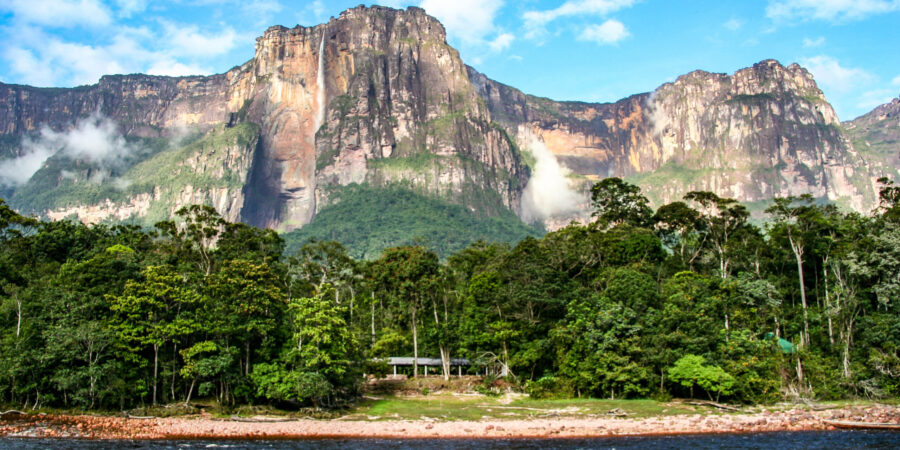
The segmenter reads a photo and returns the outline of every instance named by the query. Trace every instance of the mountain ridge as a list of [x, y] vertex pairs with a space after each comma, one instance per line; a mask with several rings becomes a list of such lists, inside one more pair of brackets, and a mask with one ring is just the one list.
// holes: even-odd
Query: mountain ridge
[[[585, 190], [592, 180], [619, 175], [642, 186], [656, 205], [676, 200], [688, 190], [708, 190], [746, 202], [807, 193], [863, 211], [874, 204], [876, 171], [856, 149], [812, 77], [803, 67], [766, 60], [729, 75], [695, 70], [648, 93], [636, 94], [613, 103], [563, 102], [532, 96], [493, 80], [464, 64], [457, 51], [447, 44], [444, 27], [418, 7], [405, 10], [359, 6], [315, 27], [269, 27], [257, 41], [255, 58], [220, 75], [165, 78], [140, 74], [103, 76], [96, 85], [68, 88], [39, 88], [0, 84], [0, 157], [22, 157], [49, 133], [67, 133], [94, 114], [112, 120], [124, 139], [144, 144], [169, 140], [160, 156], [183, 152], [184, 160], [169, 159], [168, 165], [98, 163], [71, 176], [62, 166], [38, 178], [48, 181], [42, 191], [95, 189], [92, 179], [111, 180], [130, 185], [128, 195], [113, 193], [103, 201], [87, 204], [73, 201], [30, 212], [21, 185], [12, 190], [12, 204], [29, 212], [94, 221], [127, 219], [140, 222], [152, 208], [160, 218], [189, 202], [214, 204], [226, 218], [286, 231], [304, 226], [332, 202], [330, 193], [347, 185], [393, 186], [399, 183], [414, 191], [459, 204], [482, 216], [499, 216], [505, 211], [554, 227], [587, 213]], [[135, 190], [147, 184], [149, 175], [139, 173], [142, 165], [181, 174], [181, 181]], [[247, 122], [259, 128], [254, 138], [228, 141], [230, 130]], [[188, 134], [203, 142], [188, 150], [175, 144]], [[218, 149], [206, 144], [227, 141], [232, 143]], [[227, 173], [231, 182], [215, 182]], [[38, 172], [52, 169], [44, 163]]]

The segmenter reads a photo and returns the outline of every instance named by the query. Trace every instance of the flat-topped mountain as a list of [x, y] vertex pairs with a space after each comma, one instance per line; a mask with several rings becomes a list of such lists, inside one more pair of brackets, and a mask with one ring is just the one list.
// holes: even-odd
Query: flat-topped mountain
[[283, 230], [299, 229], [342, 198], [381, 189], [401, 189], [457, 206], [476, 216], [508, 219], [514, 216], [553, 225], [587, 213], [586, 186], [606, 176], [622, 176], [642, 186], [657, 207], [692, 190], [708, 190], [746, 202], [763, 202], [773, 197], [808, 193], [861, 211], [870, 210], [875, 200], [873, 181], [890, 162], [873, 163], [857, 148], [864, 137], [882, 152], [896, 152], [896, 132], [872, 132], [874, 117], [842, 125], [807, 69], [767, 60], [729, 75], [696, 71], [649, 92], [611, 103], [560, 102], [531, 96], [492, 80], [464, 64], [457, 51], [447, 44], [444, 26], [417, 7], [404, 10], [360, 6], [316, 27], [271, 27], [257, 40], [255, 58], [223, 74], [205, 77], [105, 76], [96, 85], [65, 89], [0, 85], [0, 168], [26, 167], [25, 158], [45, 157], [36, 173], [0, 173], [3, 194], [20, 210], [54, 218], [75, 217], [87, 221], [127, 221], [149, 224], [190, 203], [211, 203], [228, 219]]

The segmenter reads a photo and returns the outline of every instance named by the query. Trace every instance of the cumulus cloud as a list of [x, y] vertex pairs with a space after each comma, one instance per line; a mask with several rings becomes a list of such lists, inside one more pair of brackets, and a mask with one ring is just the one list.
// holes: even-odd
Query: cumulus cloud
[[79, 26], [95, 27], [108, 25], [112, 20], [110, 11], [101, 1], [95, 0], [13, 0], [0, 2], [0, 11], [10, 11], [16, 20], [25, 23], [57, 28], [69, 28]]
[[[101, 76], [109, 74], [138, 73], [174, 76], [210, 74], [211, 70], [198, 62], [227, 51], [234, 47], [238, 34], [229, 28], [215, 34], [205, 33], [193, 26], [177, 31], [174, 26], [170, 33], [165, 33], [163, 50], [156, 51], [148, 47], [148, 42], [154, 39], [154, 33], [144, 28], [120, 28], [106, 44], [90, 45], [67, 41], [38, 29], [27, 27], [21, 28], [22, 33], [16, 43], [0, 51], [0, 58], [7, 63], [9, 72], [17, 81], [39, 86], [70, 86], [96, 83]], [[222, 49], [216, 49], [215, 45], [221, 45]]]
[[164, 21], [163, 25], [168, 42], [171, 55], [178, 57], [189, 57], [214, 56], [227, 53], [234, 48], [238, 35], [231, 27], [225, 27], [220, 33], [210, 33], [202, 31], [196, 26], [186, 26]]
[[[135, 150], [121, 135], [112, 121], [98, 114], [95, 114], [77, 122], [73, 128], [65, 132], [57, 132], [45, 127], [35, 139], [27, 138], [23, 140], [21, 156], [0, 162], [0, 183], [7, 185], [19, 185], [28, 181], [50, 157], [59, 154], [74, 160], [85, 161], [102, 168], [116, 168]], [[64, 177], [75, 175], [69, 172], [60, 174]], [[103, 180], [92, 180], [99, 182]]]
[[811, 20], [840, 21], [857, 20], [871, 15], [885, 13], [900, 10], [900, 0], [770, 0], [765, 12], [769, 18], [778, 21]]
[[495, 31], [494, 18], [504, 3], [502, 0], [424, 0], [419, 4], [428, 14], [438, 19], [446, 28], [448, 33], [466, 43], [479, 43], [484, 40], [486, 36]]
[[120, 17], [130, 17], [137, 13], [143, 12], [146, 8], [148, 4], [148, 0], [114, 0], [118, 8], [117, 15]]
[[896, 86], [900, 86], [900, 75], [899, 75], [892, 80], [892, 84]]
[[500, 52], [506, 49], [511, 45], [515, 38], [514, 34], [508, 33], [502, 33], [489, 43], [489, 46], [493, 52]]
[[844, 67], [835, 59], [825, 55], [821, 55], [816, 57], [801, 59], [800, 64], [808, 69], [814, 76], [818, 84], [828, 89], [841, 93], [845, 93], [864, 85], [871, 83], [875, 78], [863, 69]]
[[522, 198], [522, 211], [523, 219], [527, 222], [541, 221], [551, 217], [570, 214], [579, 210], [579, 205], [587, 200], [580, 193], [571, 187], [569, 178], [567, 176], [570, 172], [564, 167], [560, 165], [555, 156], [532, 130], [524, 126], [520, 126], [518, 132], [518, 139], [522, 148], [528, 149], [535, 159], [535, 164], [530, 178], [524, 190]]
[[601, 45], [610, 44], [614, 44], [624, 39], [630, 35], [625, 26], [620, 22], [613, 19], [609, 19], [599, 25], [593, 24], [586, 27], [578, 37], [579, 40], [593, 42]]
[[815, 39], [807, 38], [803, 38], [803, 46], [806, 48], [812, 48], [819, 47], [825, 44], [826, 40], [825, 37], [819, 37]]
[[551, 22], [561, 18], [577, 16], [604, 16], [632, 6], [640, 0], [569, 0], [556, 8], [548, 10], [532, 10], [524, 13], [523, 17], [527, 31], [526, 37], [533, 38], [539, 37], [546, 32], [545, 26]]

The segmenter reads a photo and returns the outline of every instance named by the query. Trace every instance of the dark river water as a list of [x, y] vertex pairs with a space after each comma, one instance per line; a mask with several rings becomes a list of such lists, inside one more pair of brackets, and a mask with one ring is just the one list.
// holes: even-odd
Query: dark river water
[[201, 449], [211, 448], [250, 449], [341, 449], [353, 448], [374, 449], [594, 449], [829, 449], [887, 449], [900, 448], [900, 432], [888, 431], [813, 431], [809, 432], [780, 432], [744, 434], [688, 435], [586, 439], [496, 439], [487, 440], [453, 439], [333, 439], [237, 441], [220, 440], [199, 441], [103, 441], [47, 439], [0, 439], [0, 448], [23, 449]]

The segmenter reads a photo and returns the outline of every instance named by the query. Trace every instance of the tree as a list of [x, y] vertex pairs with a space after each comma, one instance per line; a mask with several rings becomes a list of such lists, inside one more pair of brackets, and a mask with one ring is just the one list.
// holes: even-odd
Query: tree
[[[800, 295], [803, 312], [804, 330], [802, 342], [808, 346], [810, 342], [809, 317], [803, 266], [805, 253], [810, 242], [816, 239], [816, 229], [822, 221], [820, 210], [814, 205], [812, 195], [805, 194], [799, 198], [791, 197], [774, 199], [774, 204], [765, 211], [772, 216], [774, 222], [770, 228], [770, 233], [780, 233], [785, 236], [795, 257], [798, 273]], [[795, 202], [800, 204], [795, 206]]]
[[214, 302], [221, 318], [224, 318], [228, 334], [238, 339], [243, 345], [244, 358], [241, 363], [243, 375], [247, 376], [252, 365], [251, 355], [254, 342], [261, 343], [268, 337], [273, 335], [279, 319], [285, 308], [286, 300], [280, 286], [281, 282], [276, 275], [271, 272], [270, 266], [264, 263], [258, 264], [243, 260], [232, 260], [221, 263], [219, 271], [208, 277], [207, 283], [209, 295]]
[[420, 246], [405, 246], [386, 249], [383, 253], [381, 258], [375, 261], [372, 266], [374, 280], [381, 290], [396, 302], [397, 306], [408, 314], [410, 327], [413, 337], [414, 376], [418, 374], [418, 331], [419, 313], [427, 296], [433, 295], [433, 289], [438, 281], [439, 269], [438, 257], [435, 253], [427, 250]]
[[302, 372], [322, 373], [329, 380], [338, 381], [348, 373], [354, 362], [350, 358], [356, 345], [345, 320], [346, 308], [336, 305], [329, 300], [332, 288], [326, 284], [321, 291], [314, 296], [292, 299], [289, 305], [294, 346], [292, 352]]
[[900, 223], [900, 186], [898, 186], [891, 180], [886, 177], [880, 177], [877, 181], [881, 186], [879, 193], [879, 208], [883, 219], [891, 222]]
[[594, 184], [591, 189], [592, 206], [594, 210], [591, 217], [597, 217], [602, 226], [614, 226], [621, 223], [625, 223], [635, 226], [643, 226], [648, 225], [653, 214], [647, 198], [641, 194], [640, 188], [615, 177], [611, 177]]
[[197, 303], [201, 300], [200, 296], [184, 284], [184, 279], [169, 266], [148, 266], [142, 271], [143, 281], [127, 281], [122, 295], [112, 297], [110, 309], [117, 314], [117, 333], [125, 342], [141, 345], [150, 345], [153, 350], [153, 372], [152, 403], [157, 404], [157, 395], [159, 364], [159, 348], [178, 336], [191, 333], [198, 325], [180, 314], [186, 306]]
[[679, 359], [668, 371], [668, 375], [671, 380], [690, 390], [690, 394], [692, 398], [694, 397], [693, 388], [697, 384], [707, 392], [712, 401], [712, 393], [716, 393], [716, 397], [715, 401], [718, 401], [720, 395], [730, 395], [734, 382], [734, 378], [718, 366], [706, 365], [704, 357], [688, 354]]
[[718, 197], [715, 193], [704, 191], [693, 191], [685, 194], [684, 199], [695, 203], [699, 206], [700, 218], [703, 222], [702, 229], [705, 235], [703, 239], [711, 245], [718, 261], [718, 274], [723, 279], [729, 276], [731, 268], [731, 262], [729, 247], [735, 234], [746, 227], [749, 213], [745, 207], [733, 199]]
[[695, 261], [702, 252], [707, 234], [704, 229], [700, 214], [683, 202], [673, 202], [658, 208], [652, 219], [658, 234], [665, 245], [677, 252], [683, 265], [692, 269]]

